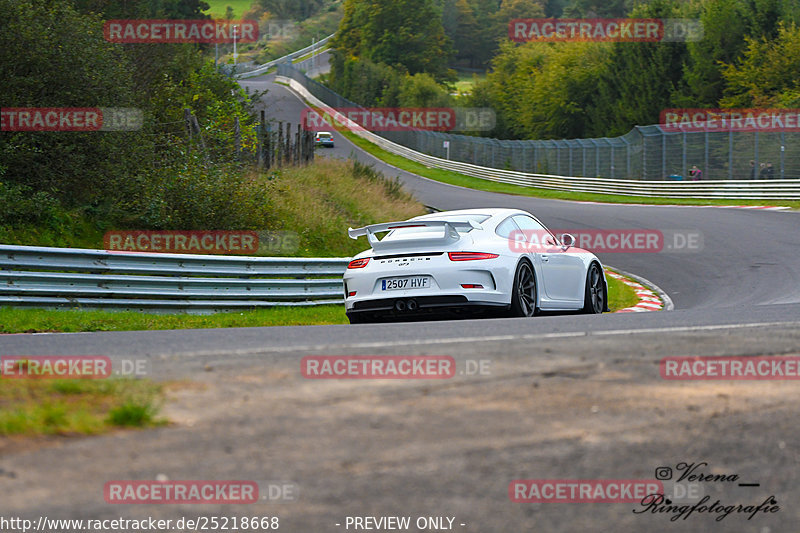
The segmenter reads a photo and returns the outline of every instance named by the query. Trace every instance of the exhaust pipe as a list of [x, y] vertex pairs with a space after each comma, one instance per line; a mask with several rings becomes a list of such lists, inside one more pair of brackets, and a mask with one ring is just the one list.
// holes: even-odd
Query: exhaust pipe
[[395, 305], [395, 307], [398, 312], [402, 312], [406, 310], [406, 303], [402, 300], [398, 300]]
[[413, 299], [409, 299], [407, 303], [407, 307], [408, 311], [413, 311], [417, 310], [418, 306], [417, 302]]

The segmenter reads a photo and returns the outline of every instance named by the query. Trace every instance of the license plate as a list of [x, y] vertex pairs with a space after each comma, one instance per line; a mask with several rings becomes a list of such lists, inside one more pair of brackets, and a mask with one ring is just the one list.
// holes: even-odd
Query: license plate
[[430, 278], [426, 277], [406, 277], [404, 278], [394, 278], [382, 280], [382, 290], [400, 290], [417, 289], [430, 288]]

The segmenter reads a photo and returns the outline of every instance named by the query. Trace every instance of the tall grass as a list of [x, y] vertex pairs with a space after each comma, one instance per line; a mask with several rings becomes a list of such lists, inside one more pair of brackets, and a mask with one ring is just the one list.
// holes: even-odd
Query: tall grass
[[296, 231], [300, 237], [299, 256], [351, 256], [369, 247], [363, 239], [359, 242], [348, 237], [347, 228], [394, 220], [403, 220], [425, 213], [425, 208], [401, 187], [398, 180], [384, 177], [372, 167], [352, 160], [345, 162], [337, 160], [319, 158], [312, 166], [291, 168], [279, 171], [272, 177], [274, 218], [281, 222], [281, 226], [269, 229]]

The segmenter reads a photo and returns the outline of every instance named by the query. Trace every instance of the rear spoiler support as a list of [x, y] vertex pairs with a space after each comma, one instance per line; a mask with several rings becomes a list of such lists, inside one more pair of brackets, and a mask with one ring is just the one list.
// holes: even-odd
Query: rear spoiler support
[[[408, 221], [393, 222], [370, 225], [358, 229], [348, 228], [348, 236], [353, 239], [366, 235], [370, 246], [374, 249], [386, 249], [394, 247], [403, 247], [413, 242], [418, 242], [428, 244], [443, 244], [461, 239], [458, 229], [483, 229], [480, 225], [473, 221], [421, 220], [410, 220]], [[410, 228], [412, 227], [442, 227], [444, 231], [443, 236], [434, 239], [430, 238], [418, 239], [383, 243], [375, 234], [402, 228]]]

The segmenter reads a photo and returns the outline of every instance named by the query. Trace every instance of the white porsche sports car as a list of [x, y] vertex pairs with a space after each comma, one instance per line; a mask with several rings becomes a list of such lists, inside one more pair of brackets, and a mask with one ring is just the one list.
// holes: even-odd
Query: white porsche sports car
[[567, 233], [558, 238], [528, 212], [514, 209], [489, 208], [442, 212], [416, 217], [406, 221], [377, 224], [347, 231], [351, 239], [366, 236], [371, 248], [353, 257], [343, 278], [346, 310], [351, 323], [420, 317], [428, 315], [461, 315], [477, 312], [499, 312], [507, 316], [530, 317], [540, 311], [582, 311], [593, 314], [607, 311], [607, 285], [602, 264], [592, 252], [573, 247], [575, 238]]

